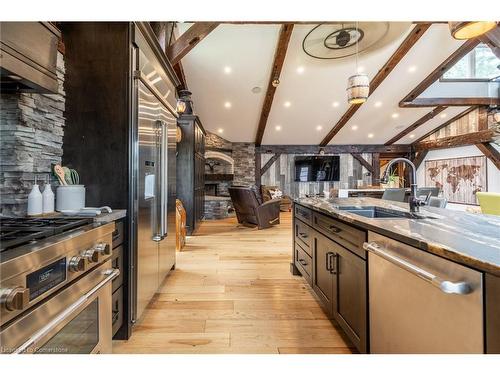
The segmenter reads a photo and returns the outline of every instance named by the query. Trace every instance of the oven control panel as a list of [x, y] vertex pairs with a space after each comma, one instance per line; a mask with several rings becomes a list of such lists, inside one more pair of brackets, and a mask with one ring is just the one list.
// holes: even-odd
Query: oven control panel
[[31, 273], [26, 276], [26, 286], [29, 290], [29, 300], [31, 301], [65, 281], [66, 277], [67, 264], [66, 257], [64, 257], [52, 263]]
[[[54, 293], [64, 286], [97, 267], [111, 258], [112, 234], [115, 228], [115, 223], [109, 223], [91, 229], [62, 241], [56, 242], [53, 246], [42, 249], [18, 260], [14, 259], [9, 268], [6, 263], [0, 264], [0, 276], [5, 277], [0, 280], [0, 325], [4, 324], [28, 308]], [[34, 269], [33, 265], [40, 265]]]

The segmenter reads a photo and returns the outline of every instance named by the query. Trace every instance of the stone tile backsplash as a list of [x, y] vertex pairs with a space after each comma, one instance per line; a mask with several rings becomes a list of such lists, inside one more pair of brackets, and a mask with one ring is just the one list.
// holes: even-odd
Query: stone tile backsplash
[[[35, 175], [39, 176], [41, 186], [46, 176], [51, 173], [51, 164], [60, 163], [63, 152], [63, 139], [65, 122], [64, 113], [65, 106], [64, 79], [65, 70], [63, 54], [58, 53], [57, 66], [57, 73], [59, 84], [59, 94], [5, 93], [0, 94], [0, 213], [6, 215], [25, 215], [27, 208], [27, 196], [31, 190]], [[56, 181], [51, 175], [52, 184]]]

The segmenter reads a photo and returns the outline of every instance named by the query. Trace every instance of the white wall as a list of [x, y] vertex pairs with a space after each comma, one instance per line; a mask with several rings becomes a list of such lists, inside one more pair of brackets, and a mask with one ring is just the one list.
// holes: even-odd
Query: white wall
[[[421, 187], [425, 186], [425, 160], [434, 160], [452, 158], [474, 156], [483, 156], [482, 152], [475, 146], [464, 146], [455, 148], [436, 150], [429, 151], [424, 160], [421, 164], [417, 171], [417, 176], [418, 186]], [[487, 186], [489, 192], [496, 192], [500, 193], [500, 172], [492, 162], [487, 158]], [[468, 206], [467, 205], [455, 204], [450, 203], [446, 208], [461, 210], [465, 210]], [[500, 151], [500, 147], [497, 145], [494, 146]]]

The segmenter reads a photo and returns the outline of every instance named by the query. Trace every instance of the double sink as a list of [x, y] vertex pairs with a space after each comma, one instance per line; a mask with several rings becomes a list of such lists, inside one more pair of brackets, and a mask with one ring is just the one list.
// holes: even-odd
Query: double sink
[[405, 211], [395, 210], [377, 206], [338, 206], [337, 209], [365, 217], [369, 218], [380, 219], [433, 219], [437, 217], [426, 216], [416, 213], [407, 212]]

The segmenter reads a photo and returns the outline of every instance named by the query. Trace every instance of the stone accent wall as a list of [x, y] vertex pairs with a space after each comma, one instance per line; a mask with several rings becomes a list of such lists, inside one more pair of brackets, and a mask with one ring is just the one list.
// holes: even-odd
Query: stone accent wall
[[234, 216], [234, 212], [231, 199], [229, 197], [225, 198], [221, 197], [206, 197], [204, 205], [204, 220], [216, 220], [226, 218], [230, 216]]
[[[43, 179], [50, 174], [52, 163], [60, 163], [63, 152], [62, 146], [65, 122], [64, 114], [65, 104], [65, 95], [63, 86], [65, 70], [63, 55], [58, 52], [57, 67], [57, 73], [59, 84], [59, 94], [1, 93], [0, 98], [0, 213], [7, 215], [25, 215], [27, 208], [27, 197], [31, 189], [36, 174], [43, 186]], [[51, 183], [56, 180], [51, 176]]]
[[208, 148], [231, 149], [232, 149], [232, 143], [229, 141], [213, 133], [207, 131], [207, 134], [205, 140], [205, 146]]
[[233, 185], [242, 185], [251, 186], [255, 185], [255, 143], [233, 143], [233, 151], [232, 156], [234, 160], [234, 176]]

